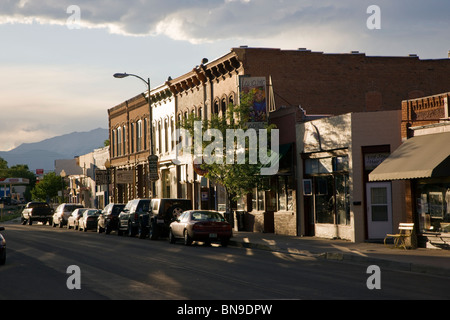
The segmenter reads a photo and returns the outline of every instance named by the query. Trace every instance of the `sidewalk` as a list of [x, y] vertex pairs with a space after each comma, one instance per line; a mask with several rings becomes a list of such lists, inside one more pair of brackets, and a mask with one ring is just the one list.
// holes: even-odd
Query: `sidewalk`
[[341, 240], [331, 240], [312, 237], [301, 237], [278, 235], [270, 233], [263, 233], [239, 231], [233, 231], [233, 236], [230, 242], [230, 246], [234, 246], [248, 248], [264, 250], [275, 252], [295, 254], [321, 259], [336, 260], [355, 263], [363, 263], [369, 265], [376, 265], [390, 269], [438, 275], [450, 277], [450, 250], [444, 250], [420, 248], [407, 250], [403, 249], [393, 248], [393, 245], [386, 245], [379, 243], [353, 243], [349, 241]]

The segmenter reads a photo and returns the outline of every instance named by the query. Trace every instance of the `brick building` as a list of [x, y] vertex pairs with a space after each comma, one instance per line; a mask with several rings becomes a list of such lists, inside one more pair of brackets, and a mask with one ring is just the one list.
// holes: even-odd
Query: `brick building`
[[[238, 103], [241, 77], [261, 77], [266, 79], [265, 93], [273, 92], [274, 103], [267, 107], [271, 113], [284, 106], [300, 106], [310, 114], [338, 115], [353, 112], [389, 110], [399, 110], [403, 100], [424, 95], [431, 95], [447, 91], [450, 86], [450, 59], [432, 60], [420, 60], [417, 56], [393, 57], [369, 57], [362, 53], [354, 52], [346, 54], [327, 54], [303, 49], [291, 50], [239, 47], [212, 61], [204, 60], [187, 73], [169, 80], [151, 92], [153, 106], [171, 110], [160, 124], [156, 118], [152, 119], [155, 144], [159, 144], [166, 132], [171, 132], [182, 119], [193, 113], [204, 119], [209, 119], [213, 113], [223, 115], [230, 103]], [[149, 196], [149, 183], [146, 179], [150, 139], [149, 140], [148, 107], [143, 93], [109, 110], [111, 153], [111, 166], [116, 173], [114, 179], [115, 201], [125, 202], [131, 198]], [[160, 168], [160, 180], [156, 181], [155, 196], [185, 197], [192, 200], [195, 208], [222, 209], [226, 199], [220, 187], [196, 174], [192, 164], [174, 164], [170, 155], [173, 149], [158, 149], [158, 155], [166, 157]], [[256, 222], [269, 216], [272, 222], [262, 224], [265, 231], [289, 234], [293, 231], [275, 230], [277, 215], [284, 213], [298, 220], [295, 208], [295, 176], [288, 178], [278, 179], [276, 191], [255, 190], [253, 194], [243, 200], [238, 207], [252, 213]], [[279, 127], [281, 131], [288, 130], [295, 133], [295, 125]], [[293, 141], [291, 152], [296, 155], [295, 145]], [[136, 130], [142, 134], [138, 143]]]

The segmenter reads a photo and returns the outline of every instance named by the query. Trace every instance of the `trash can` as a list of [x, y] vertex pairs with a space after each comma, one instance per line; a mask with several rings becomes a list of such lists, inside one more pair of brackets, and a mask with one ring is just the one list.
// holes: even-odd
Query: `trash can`
[[236, 217], [235, 222], [237, 226], [237, 230], [240, 231], [245, 231], [245, 216], [246, 212], [241, 210], [240, 211], [236, 211]]

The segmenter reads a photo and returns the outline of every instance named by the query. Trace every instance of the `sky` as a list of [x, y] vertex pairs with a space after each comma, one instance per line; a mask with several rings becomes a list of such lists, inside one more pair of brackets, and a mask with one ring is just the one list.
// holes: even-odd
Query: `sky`
[[415, 53], [422, 59], [447, 59], [450, 48], [450, 0], [340, 0], [159, 0], [0, 0], [0, 151], [8, 151], [24, 143], [36, 142], [59, 135], [108, 127], [108, 109], [146, 90], [145, 83], [136, 78], [115, 79], [112, 75], [117, 72], [133, 73], [151, 81], [151, 86], [156, 87], [164, 83], [169, 76], [175, 78], [192, 70], [205, 57], [211, 61], [229, 52], [231, 48], [242, 46], [279, 48], [289, 50], [302, 48], [329, 53], [363, 52], [369, 56], [404, 56]]

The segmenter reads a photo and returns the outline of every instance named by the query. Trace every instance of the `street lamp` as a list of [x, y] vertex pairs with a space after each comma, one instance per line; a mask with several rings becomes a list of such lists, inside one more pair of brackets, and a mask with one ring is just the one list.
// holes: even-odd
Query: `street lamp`
[[146, 80], [139, 76], [134, 74], [122, 73], [116, 73], [112, 76], [115, 78], [119, 78], [120, 79], [125, 78], [129, 76], [132, 76], [137, 78], [146, 83], [148, 90], [148, 98], [149, 116], [150, 136], [150, 155], [154, 155], [153, 131], [152, 124], [152, 118], [151, 97], [150, 78]]
[[[150, 140], [150, 154], [148, 158], [149, 164], [149, 169], [150, 181], [154, 181], [158, 180], [157, 166], [151, 164], [158, 163], [158, 158], [154, 152], [153, 130], [152, 117], [151, 96], [150, 77], [146, 80], [139, 76], [134, 74], [122, 73], [115, 73], [112, 77], [121, 79], [126, 77], [131, 76], [135, 77], [146, 83], [148, 90], [148, 98], [149, 118]], [[152, 193], [153, 197], [153, 191], [155, 188], [153, 184]], [[153, 171], [156, 169], [156, 172]]]

